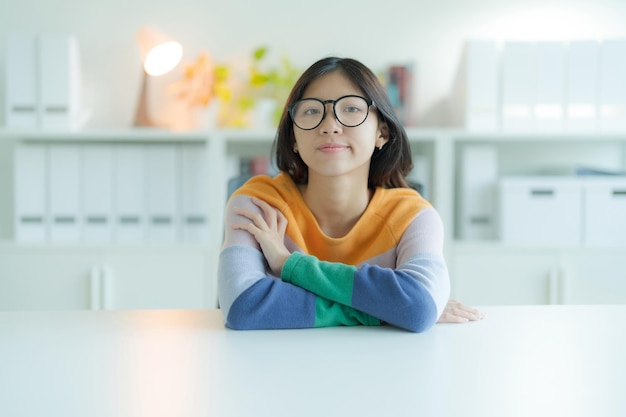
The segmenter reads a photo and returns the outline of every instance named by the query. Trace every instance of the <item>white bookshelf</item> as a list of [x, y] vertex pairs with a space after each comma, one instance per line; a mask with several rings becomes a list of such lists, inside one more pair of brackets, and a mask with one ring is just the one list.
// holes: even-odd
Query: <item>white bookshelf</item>
[[[10, 291], [9, 277], [38, 279], [37, 274], [47, 275], [45, 269], [57, 267], [79, 283], [78, 301], [69, 301], [69, 308], [90, 308], [94, 282], [104, 288], [112, 282], [128, 279], [127, 271], [154, 276], [161, 286], [151, 294], [149, 281], [132, 284], [130, 292], [113, 292], [99, 296], [113, 298], [95, 305], [103, 308], [133, 308], [133, 291], [138, 308], [190, 308], [213, 307], [216, 302], [215, 280], [218, 253], [222, 242], [226, 185], [229, 178], [236, 175], [238, 158], [269, 155], [275, 132], [271, 130], [216, 130], [204, 132], [178, 133], [148, 129], [68, 132], [0, 130], [0, 257], [22, 261], [0, 262], [0, 291]], [[15, 241], [13, 222], [13, 147], [21, 142], [36, 143], [75, 143], [204, 144], [208, 180], [205, 191], [208, 203], [207, 214], [209, 232], [207, 242], [162, 244], [151, 243], [128, 245], [117, 244], [93, 245], [22, 244]], [[451, 273], [453, 296], [471, 304], [525, 304], [599, 302], [626, 302], [626, 259], [617, 255], [626, 247], [597, 248], [586, 245], [504, 245], [497, 239], [486, 241], [468, 241], [461, 238], [459, 219], [460, 201], [459, 176], [460, 158], [464, 147], [479, 144], [496, 148], [499, 175], [539, 174], [551, 168], [566, 171], [577, 164], [617, 170], [626, 169], [626, 133], [482, 133], [453, 129], [433, 129], [411, 128], [407, 131], [416, 161], [427, 161], [425, 172], [428, 197], [443, 217], [446, 239], [445, 251]], [[162, 297], [174, 288], [167, 285], [168, 280], [186, 279], [183, 292], [170, 298], [178, 300], [170, 305]], [[598, 263], [603, 277], [599, 282], [592, 272]], [[173, 273], [172, 266], [182, 267], [181, 274]], [[1, 308], [17, 308], [19, 303], [10, 304]], [[102, 265], [111, 272], [97, 272]], [[597, 281], [600, 288], [591, 291]], [[192, 297], [194, 290], [202, 297]], [[147, 293], [142, 298], [140, 287]], [[90, 260], [85, 267], [81, 260]], [[59, 307], [51, 300], [48, 305]], [[21, 272], [15, 270], [30, 265]]]

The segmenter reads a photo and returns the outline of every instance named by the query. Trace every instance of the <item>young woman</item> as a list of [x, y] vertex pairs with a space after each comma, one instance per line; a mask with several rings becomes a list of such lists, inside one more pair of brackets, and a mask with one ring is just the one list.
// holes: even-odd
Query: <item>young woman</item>
[[275, 177], [255, 176], [233, 194], [227, 205], [225, 242], [220, 257], [218, 275], [219, 301], [228, 327], [236, 329], [300, 328], [343, 325], [390, 325], [416, 332], [427, 330], [437, 321], [459, 322], [483, 318], [479, 312], [456, 302], [449, 302], [449, 277], [443, 254], [443, 227], [437, 211], [406, 183], [405, 178], [412, 168], [411, 154], [405, 130], [398, 121], [384, 88], [372, 71], [356, 60], [331, 57], [315, 62], [297, 81], [286, 103], [274, 144], [276, 163], [281, 173]]

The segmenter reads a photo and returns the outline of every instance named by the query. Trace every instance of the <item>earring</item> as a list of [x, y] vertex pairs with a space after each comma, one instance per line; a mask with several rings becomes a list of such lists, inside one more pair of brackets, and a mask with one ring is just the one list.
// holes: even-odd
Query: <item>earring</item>
[[385, 144], [381, 144], [377, 147], [379, 151], [382, 150], [382, 149], [384, 145]]
[[297, 147], [294, 146], [293, 151], [295, 154], [298, 154], [298, 151]]

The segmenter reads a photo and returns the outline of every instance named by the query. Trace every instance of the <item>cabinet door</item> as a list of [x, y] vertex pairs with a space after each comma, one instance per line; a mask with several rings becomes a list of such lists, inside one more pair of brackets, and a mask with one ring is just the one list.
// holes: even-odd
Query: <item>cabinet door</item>
[[207, 262], [208, 256], [204, 250], [186, 250], [179, 248], [160, 249], [116, 250], [107, 254], [104, 269], [103, 307], [113, 309], [199, 309], [213, 307], [213, 291], [208, 279]]
[[0, 310], [47, 310], [70, 309], [86, 309], [90, 308], [92, 286], [91, 273], [98, 263], [99, 255], [82, 250], [66, 249], [43, 250], [28, 248], [5, 248], [0, 250]]
[[554, 281], [555, 267], [555, 258], [550, 254], [543, 254], [532, 251], [516, 251], [512, 249], [494, 248], [492, 249], [455, 249], [450, 262], [450, 270], [452, 285], [452, 296], [467, 304], [478, 305], [510, 305], [533, 304], [547, 304], [554, 299], [556, 290]]
[[608, 248], [603, 250], [598, 249], [570, 255], [563, 262], [564, 266], [561, 279], [563, 287], [563, 302], [569, 304], [626, 304], [626, 260], [624, 248]]

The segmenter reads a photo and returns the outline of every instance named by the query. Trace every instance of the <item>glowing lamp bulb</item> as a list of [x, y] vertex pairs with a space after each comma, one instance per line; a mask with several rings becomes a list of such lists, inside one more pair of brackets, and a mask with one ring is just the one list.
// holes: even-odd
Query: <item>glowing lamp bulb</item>
[[165, 74], [177, 66], [181, 59], [183, 54], [182, 46], [177, 42], [173, 41], [169, 41], [158, 45], [151, 49], [146, 56], [144, 64], [144, 68], [147, 73], [152, 76], [157, 76]]

